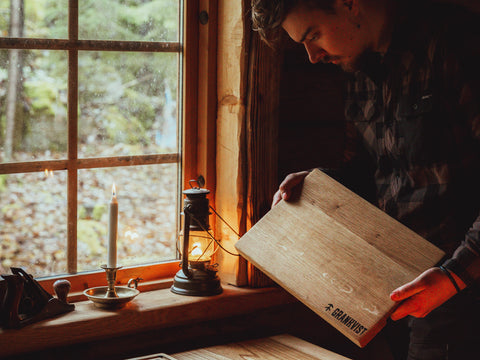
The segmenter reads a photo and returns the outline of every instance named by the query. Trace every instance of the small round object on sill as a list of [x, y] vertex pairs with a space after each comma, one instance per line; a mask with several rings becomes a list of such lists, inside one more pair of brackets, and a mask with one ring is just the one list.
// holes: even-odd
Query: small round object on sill
[[64, 279], [59, 279], [54, 282], [53, 287], [56, 295], [59, 300], [65, 303], [67, 303], [67, 297], [69, 292], [71, 288], [71, 284], [68, 280]]
[[140, 293], [139, 290], [123, 286], [116, 286], [115, 289], [117, 297], [107, 297], [108, 286], [103, 286], [101, 287], [96, 287], [87, 289], [83, 292], [85, 296], [94, 303], [94, 305], [100, 308], [106, 309], [110, 309], [119, 308], [123, 306], [130, 301]]

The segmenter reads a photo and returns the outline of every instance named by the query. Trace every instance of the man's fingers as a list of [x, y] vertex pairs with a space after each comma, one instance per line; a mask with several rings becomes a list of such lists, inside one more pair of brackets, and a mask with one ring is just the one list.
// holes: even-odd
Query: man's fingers
[[288, 196], [291, 189], [300, 184], [309, 173], [308, 171], [301, 171], [303, 172], [292, 173], [294, 174], [289, 174], [282, 182], [279, 187], [280, 191]]
[[394, 290], [390, 295], [391, 300], [396, 301], [400, 301], [410, 297], [422, 291], [425, 287], [422, 283], [416, 279], [417, 280], [415, 280], [400, 287]]
[[413, 299], [409, 299], [400, 304], [400, 306], [391, 314], [390, 318], [395, 321], [403, 318], [408, 315], [414, 315], [418, 309], [418, 303]]
[[293, 188], [300, 184], [309, 173], [308, 171], [301, 171], [303, 172], [292, 173], [294, 174], [289, 174], [282, 182], [279, 187], [279, 189], [277, 192], [280, 200], [281, 199], [287, 200], [290, 198], [291, 194]]
[[421, 292], [425, 289], [425, 285], [423, 281], [418, 278], [394, 290], [390, 295], [391, 300], [396, 301], [400, 301], [404, 300], [394, 312], [390, 316], [392, 320], [398, 320], [408, 315], [412, 315], [414, 316], [419, 309], [419, 305], [418, 300], [414, 295], [415, 295]]
[[282, 194], [280, 190], [279, 190], [274, 194], [272, 203], [271, 207], [273, 208], [275, 205], [279, 203], [282, 198]]
[[309, 173], [308, 171], [303, 171], [301, 172], [293, 173], [288, 175], [282, 182], [279, 187], [279, 190], [274, 194], [271, 207], [273, 207], [281, 201], [279, 200], [287, 200], [290, 198], [293, 188], [300, 184]]

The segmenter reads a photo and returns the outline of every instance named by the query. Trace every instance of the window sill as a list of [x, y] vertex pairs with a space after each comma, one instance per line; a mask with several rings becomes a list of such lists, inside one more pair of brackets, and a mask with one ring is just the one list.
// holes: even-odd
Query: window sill
[[74, 345], [135, 334], [150, 331], [236, 316], [280, 305], [290, 304], [296, 302], [292, 296], [280, 288], [246, 289], [223, 284], [223, 294], [211, 297], [192, 297], [173, 294], [169, 289], [164, 289], [140, 293], [134, 300], [119, 310], [106, 310], [95, 307], [91, 301], [83, 301], [75, 303], [75, 311], [33, 324], [19, 330], [0, 330], [0, 357], [35, 352], [58, 347]]

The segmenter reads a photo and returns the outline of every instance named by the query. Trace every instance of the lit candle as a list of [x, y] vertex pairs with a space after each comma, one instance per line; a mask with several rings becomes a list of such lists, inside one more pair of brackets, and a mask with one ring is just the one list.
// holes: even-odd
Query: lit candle
[[116, 189], [114, 183], [112, 186], [112, 196], [111, 201], [109, 207], [109, 222], [108, 245], [108, 259], [107, 268], [115, 268], [116, 266], [117, 239], [118, 221], [118, 204], [116, 196]]

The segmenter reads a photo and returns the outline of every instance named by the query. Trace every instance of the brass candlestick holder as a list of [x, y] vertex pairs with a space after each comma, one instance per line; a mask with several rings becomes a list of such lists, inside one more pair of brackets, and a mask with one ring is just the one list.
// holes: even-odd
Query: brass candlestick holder
[[[107, 282], [108, 286], [105, 286], [90, 288], [84, 291], [84, 295], [94, 303], [96, 307], [108, 309], [121, 307], [130, 301], [140, 293], [136, 288], [138, 283], [135, 281], [129, 281], [129, 286], [115, 286], [117, 272], [121, 267], [112, 268], [102, 264], [101, 268], [106, 271]], [[129, 287], [132, 282], [134, 284], [134, 288]]]
[[121, 267], [110, 268], [106, 266], [108, 265], [103, 265], [100, 267], [106, 271], [106, 272], [108, 287], [107, 291], [105, 295], [106, 298], [118, 298], [115, 287], [116, 276], [117, 270], [119, 270]]

